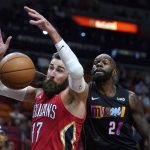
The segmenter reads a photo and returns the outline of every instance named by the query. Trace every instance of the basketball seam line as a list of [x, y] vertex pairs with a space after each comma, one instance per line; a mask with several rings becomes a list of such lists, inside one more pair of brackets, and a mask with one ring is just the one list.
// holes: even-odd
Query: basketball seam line
[[[29, 83], [28, 84], [33, 81], [31, 80], [29, 81], [28, 81], [20, 83], [12, 82], [9, 84], [7, 85], [11, 85], [10, 86], [14, 84], [22, 86], [20, 85], [25, 84]], [[5, 85], [6, 84], [8, 83], [4, 81]]]
[[36, 68], [26, 68], [28, 69], [24, 69], [12, 71], [4, 72], [0, 73], [0, 74], [11, 73], [21, 71], [34, 69]]
[[[7, 62], [8, 62], [14, 59], [19, 58], [25, 58], [23, 56], [19, 57], [21, 56], [17, 56], [15, 57], [10, 59], [3, 64], [3, 66], [1, 66], [1, 70], [2, 70], [6, 63]], [[25, 57], [29, 59], [31, 58], [27, 56], [26, 56]], [[31, 60], [32, 62], [32, 59]], [[34, 65], [34, 64], [33, 63], [33, 65]]]

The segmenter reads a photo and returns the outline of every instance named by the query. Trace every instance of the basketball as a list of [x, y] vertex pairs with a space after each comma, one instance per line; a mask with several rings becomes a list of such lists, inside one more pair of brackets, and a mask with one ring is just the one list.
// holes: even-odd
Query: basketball
[[13, 89], [20, 89], [24, 88], [30, 84], [34, 78], [35, 76], [35, 68], [34, 64], [30, 58], [26, 55], [22, 53], [17, 52], [6, 55], [1, 61], [0, 64], [0, 78], [2, 83], [6, 86]]

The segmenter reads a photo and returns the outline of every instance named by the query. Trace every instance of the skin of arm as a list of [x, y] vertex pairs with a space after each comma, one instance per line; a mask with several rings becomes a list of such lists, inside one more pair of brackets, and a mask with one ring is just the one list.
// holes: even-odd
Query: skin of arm
[[1, 31], [0, 29], [0, 60], [1, 60], [9, 47], [11, 39], [12, 39], [12, 36], [9, 36], [4, 44]]
[[144, 115], [144, 109], [142, 104], [139, 100], [135, 94], [136, 93], [130, 92], [129, 97], [129, 105], [131, 110], [134, 126], [136, 129], [144, 139], [145, 141], [146, 146], [147, 150], [150, 150], [150, 126]]

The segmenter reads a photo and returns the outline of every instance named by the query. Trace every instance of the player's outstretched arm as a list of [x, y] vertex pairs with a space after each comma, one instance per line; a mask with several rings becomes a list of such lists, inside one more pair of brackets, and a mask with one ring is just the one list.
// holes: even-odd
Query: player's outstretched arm
[[6, 52], [9, 47], [9, 46], [12, 36], [9, 36], [4, 44], [1, 31], [0, 29], [0, 59], [2, 59], [2, 58]]
[[11, 89], [7, 87], [0, 81], [0, 95], [10, 98], [20, 101], [24, 101], [26, 100], [30, 101], [34, 101], [35, 95], [36, 95], [35, 90], [35, 88], [29, 86], [23, 89], [17, 90]]
[[144, 112], [143, 107], [141, 103], [137, 97], [133, 92], [130, 92], [129, 99], [129, 103], [131, 110], [134, 126], [136, 129], [144, 139], [145, 140], [145, 144], [146, 150], [150, 150], [150, 126], [144, 115]]
[[53, 25], [45, 18], [39, 13], [37, 11], [26, 6], [24, 8], [27, 12], [30, 17], [32, 18], [29, 22], [29, 23], [38, 27], [42, 30], [45, 31], [47, 31], [52, 40], [55, 45], [57, 50], [69, 73], [69, 86], [72, 91], [77, 94], [86, 91], [87, 87], [83, 77], [84, 75], [84, 73], [83, 68], [79, 62], [76, 56], [72, 51], [70, 48], [65, 42], [59, 34]]

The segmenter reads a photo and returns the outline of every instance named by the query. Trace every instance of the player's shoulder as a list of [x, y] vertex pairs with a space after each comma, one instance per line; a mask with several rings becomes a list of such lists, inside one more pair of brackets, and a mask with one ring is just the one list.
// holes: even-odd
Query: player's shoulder
[[129, 93], [129, 99], [133, 100], [137, 98], [136, 94], [132, 91], [128, 91]]
[[140, 100], [139, 100], [137, 95], [132, 91], [129, 91], [129, 103], [131, 108], [134, 107], [136, 108], [139, 104], [140, 106]]
[[141, 109], [142, 104], [138, 97], [134, 92], [130, 91], [129, 92], [129, 105], [131, 110], [136, 112]]
[[119, 84], [116, 84], [116, 86], [119, 90], [121, 93], [125, 93], [126, 92], [127, 93], [129, 97], [129, 101], [136, 100], [137, 98], [136, 94], [132, 91], [127, 89], [128, 88], [126, 88]]

